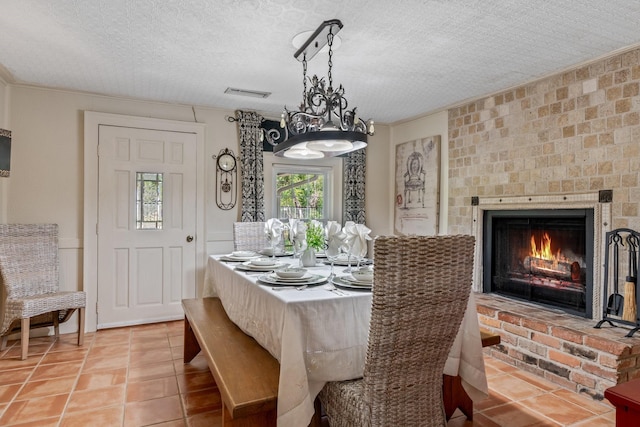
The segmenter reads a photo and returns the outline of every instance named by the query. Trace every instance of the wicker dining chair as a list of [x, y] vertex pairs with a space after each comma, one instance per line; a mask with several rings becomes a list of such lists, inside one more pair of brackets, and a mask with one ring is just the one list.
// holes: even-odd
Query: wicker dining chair
[[236, 222], [233, 224], [234, 244], [234, 250], [237, 251], [245, 250], [258, 252], [270, 246], [265, 232], [265, 222]]
[[0, 348], [5, 350], [8, 336], [21, 331], [21, 355], [22, 361], [27, 358], [30, 329], [53, 326], [55, 335], [59, 338], [59, 324], [69, 319], [76, 309], [79, 313], [78, 346], [83, 345], [86, 298], [85, 291], [59, 291], [58, 224], [0, 224], [0, 336], [2, 340]]
[[444, 366], [465, 312], [471, 289], [474, 248], [474, 237], [464, 235], [427, 237], [378, 237], [375, 246], [374, 280], [370, 326], [363, 378], [355, 380], [327, 383], [319, 396], [331, 427], [380, 426], [419, 426], [423, 427], [446, 426], [442, 392]]

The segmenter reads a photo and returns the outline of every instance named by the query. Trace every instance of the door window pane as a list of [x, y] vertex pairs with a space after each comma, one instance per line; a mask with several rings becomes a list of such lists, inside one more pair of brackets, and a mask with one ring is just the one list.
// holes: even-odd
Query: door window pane
[[137, 210], [136, 227], [138, 230], [143, 229], [162, 229], [163, 215], [162, 205], [163, 201], [163, 173], [141, 172], [136, 172], [136, 178]]

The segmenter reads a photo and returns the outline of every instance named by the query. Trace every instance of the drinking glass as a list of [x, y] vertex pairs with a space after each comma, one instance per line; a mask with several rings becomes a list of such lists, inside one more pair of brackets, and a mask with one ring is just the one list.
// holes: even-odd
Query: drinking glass
[[331, 268], [329, 278], [333, 278], [335, 276], [334, 271], [334, 264], [340, 254], [340, 247], [336, 245], [327, 245], [325, 252], [327, 259], [330, 263]]

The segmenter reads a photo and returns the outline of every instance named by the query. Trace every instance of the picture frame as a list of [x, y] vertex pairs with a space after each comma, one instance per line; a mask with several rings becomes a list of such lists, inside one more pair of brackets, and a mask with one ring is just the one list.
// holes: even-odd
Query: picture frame
[[10, 177], [10, 168], [11, 146], [11, 131], [3, 129], [0, 129], [0, 177]]
[[395, 150], [394, 233], [398, 235], [437, 235], [439, 224], [440, 160], [441, 135], [437, 135], [406, 142], [396, 145]]

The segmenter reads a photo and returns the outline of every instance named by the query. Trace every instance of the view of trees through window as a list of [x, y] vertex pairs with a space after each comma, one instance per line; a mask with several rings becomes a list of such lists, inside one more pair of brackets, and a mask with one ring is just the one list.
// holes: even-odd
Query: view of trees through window
[[280, 172], [276, 175], [277, 212], [279, 218], [316, 219], [321, 219], [324, 217], [325, 191], [325, 178], [324, 173], [302, 173]]

